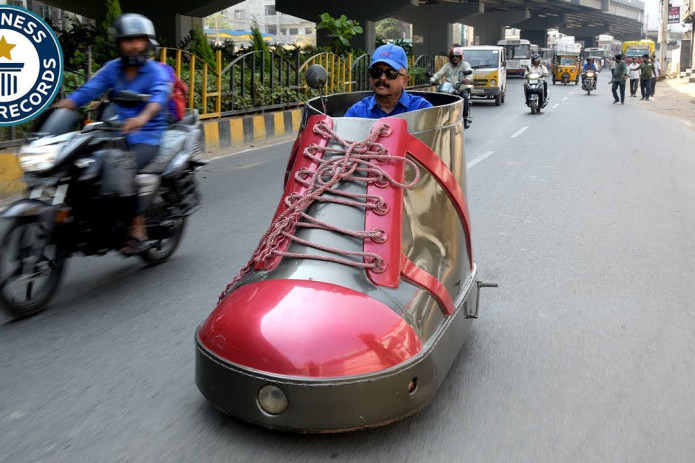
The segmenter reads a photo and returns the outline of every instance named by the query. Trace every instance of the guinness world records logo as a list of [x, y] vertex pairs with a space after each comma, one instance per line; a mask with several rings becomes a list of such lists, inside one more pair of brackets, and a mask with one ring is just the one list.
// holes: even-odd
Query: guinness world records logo
[[30, 120], [38, 115], [48, 107], [59, 92], [63, 76], [63, 56], [61, 46], [55, 33], [42, 19], [32, 12], [20, 7], [0, 4], [0, 126], [16, 125]]

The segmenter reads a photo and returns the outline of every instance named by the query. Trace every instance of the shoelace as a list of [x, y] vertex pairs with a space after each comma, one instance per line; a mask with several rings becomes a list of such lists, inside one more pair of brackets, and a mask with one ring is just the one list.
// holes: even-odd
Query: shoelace
[[[347, 192], [332, 188], [341, 181], [371, 183], [383, 186], [391, 185], [402, 189], [412, 189], [419, 181], [420, 171], [416, 163], [405, 157], [394, 156], [376, 139], [390, 135], [392, 129], [385, 123], [376, 126], [369, 137], [362, 141], [345, 140], [332, 130], [325, 122], [321, 121], [314, 126], [313, 131], [328, 140], [327, 146], [308, 145], [302, 154], [318, 165], [315, 171], [308, 169], [298, 169], [294, 175], [296, 181], [307, 188], [302, 194], [293, 193], [283, 198], [287, 209], [272, 222], [249, 261], [237, 274], [220, 295], [220, 302], [256, 264], [278, 256], [328, 261], [376, 271], [384, 271], [386, 264], [376, 253], [345, 250], [322, 245], [297, 237], [295, 233], [297, 227], [311, 228], [327, 230], [358, 238], [370, 238], [378, 242], [384, 239], [385, 230], [351, 230], [335, 226], [312, 217], [304, 212], [316, 201], [339, 204], [370, 209], [377, 214], [384, 215], [389, 209], [382, 196]], [[400, 183], [386, 173], [378, 164], [389, 162], [404, 162], [412, 167], [415, 173], [414, 179], [408, 183]], [[338, 256], [296, 253], [285, 251], [288, 240]], [[325, 159], [326, 155], [332, 155], [330, 159]], [[323, 157], [317, 156], [322, 151]]]

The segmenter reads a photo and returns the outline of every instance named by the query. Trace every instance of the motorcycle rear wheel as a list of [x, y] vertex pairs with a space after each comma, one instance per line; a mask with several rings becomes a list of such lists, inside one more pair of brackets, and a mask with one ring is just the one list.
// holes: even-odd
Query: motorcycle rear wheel
[[41, 230], [41, 223], [34, 221], [15, 220], [10, 223], [0, 243], [0, 308], [14, 318], [23, 318], [31, 316], [43, 310], [58, 288], [64, 269], [65, 257], [59, 250], [57, 245], [53, 243], [50, 236], [46, 237]]

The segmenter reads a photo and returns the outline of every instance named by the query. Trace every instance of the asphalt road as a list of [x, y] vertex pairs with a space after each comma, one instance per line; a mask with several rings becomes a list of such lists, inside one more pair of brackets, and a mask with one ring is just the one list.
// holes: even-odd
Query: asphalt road
[[205, 208], [192, 217], [180, 251], [165, 265], [146, 269], [136, 260], [114, 256], [71, 259], [61, 290], [47, 311], [31, 319], [0, 325], [0, 462], [323, 462], [437, 462], [468, 461], [551, 462], [563, 461], [690, 462], [695, 454], [694, 355], [693, 285], [695, 205], [695, 133], [677, 119], [645, 110], [647, 102], [628, 100], [626, 106], [613, 105], [604, 73], [600, 74], [599, 91], [588, 97], [576, 86], [550, 86], [551, 102], [541, 114], [533, 116], [522, 102], [521, 79], [511, 80], [505, 105], [474, 104], [475, 124], [466, 134], [470, 207], [474, 233], [474, 252], [482, 281], [498, 282], [500, 288], [483, 293], [480, 318], [433, 403], [416, 415], [382, 429], [338, 435], [300, 435], [267, 431], [224, 416], [206, 403], [194, 384], [194, 329], [213, 308], [219, 293], [249, 257], [277, 206], [289, 143], [215, 160], [200, 173]]

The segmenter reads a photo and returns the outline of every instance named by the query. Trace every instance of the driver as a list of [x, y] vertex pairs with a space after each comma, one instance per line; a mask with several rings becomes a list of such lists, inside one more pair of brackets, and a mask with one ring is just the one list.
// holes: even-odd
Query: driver
[[595, 71], [594, 78], [597, 83], [597, 78], [598, 70], [597, 66], [595, 63], [593, 58], [587, 58], [586, 62], [582, 68], [582, 83], [584, 80], [586, 71], [591, 70]]
[[548, 99], [548, 94], [547, 83], [545, 79], [549, 74], [547, 68], [541, 64], [541, 58], [539, 54], [534, 54], [531, 58], [531, 66], [527, 68], [524, 77], [531, 73], [535, 73], [539, 75], [543, 83], [544, 91], [544, 98], [543, 105], [546, 106]]
[[463, 60], [464, 56], [464, 52], [462, 47], [452, 47], [449, 51], [449, 62], [444, 65], [440, 70], [431, 77], [430, 81], [433, 85], [441, 82], [444, 77], [447, 82], [456, 83], [462, 72], [467, 71], [472, 71], [471, 65]]
[[407, 58], [403, 48], [393, 44], [387, 44], [379, 47], [374, 51], [368, 72], [370, 77], [370, 86], [374, 94], [359, 101], [350, 107], [345, 114], [345, 117], [359, 117], [376, 119], [395, 115], [410, 111], [432, 107], [430, 102], [421, 97], [409, 94], [405, 89], [409, 80]]
[[[433, 84], [441, 83], [442, 79], [453, 84], [457, 83], [460, 75], [466, 71], [472, 71], [470, 64], [464, 60], [464, 52], [462, 47], [453, 46], [449, 51], [449, 62], [444, 65], [440, 70], [431, 77], [430, 82]], [[464, 102], [464, 119], [468, 120], [469, 112], [469, 102], [467, 98]]]
[[[167, 126], [165, 108], [171, 93], [172, 83], [163, 66], [148, 58], [156, 46], [154, 25], [148, 18], [139, 14], [124, 13], [115, 20], [113, 26], [115, 41], [120, 57], [105, 64], [92, 78], [76, 91], [56, 104], [56, 108], [66, 108], [72, 110], [81, 107], [94, 100], [108, 90], [121, 91], [126, 90], [150, 95], [149, 101], [134, 107], [117, 106], [118, 119], [123, 121], [122, 130], [130, 149], [135, 154], [137, 169], [141, 169], [151, 162], [157, 154], [163, 134]], [[122, 252], [127, 255], [137, 254], [147, 250], [147, 235], [143, 211], [136, 210], [130, 233], [131, 236]]]

